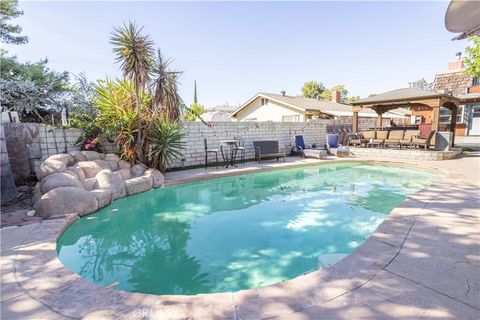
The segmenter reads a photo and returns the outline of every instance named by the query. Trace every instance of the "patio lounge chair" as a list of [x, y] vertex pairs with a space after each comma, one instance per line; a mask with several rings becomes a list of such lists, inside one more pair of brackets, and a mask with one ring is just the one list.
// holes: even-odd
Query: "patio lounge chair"
[[400, 148], [400, 142], [404, 137], [405, 130], [391, 130], [388, 135], [388, 137], [384, 142], [385, 146], [393, 145], [396, 147]]
[[348, 148], [346, 148], [339, 144], [339, 138], [338, 134], [327, 134], [326, 139], [328, 152], [338, 157], [344, 157], [349, 155], [349, 151]]
[[281, 148], [280, 150], [278, 141], [253, 141], [253, 143], [255, 151], [255, 159], [259, 161], [257, 162], [260, 163], [262, 159], [262, 158], [269, 157], [276, 157], [277, 161], [279, 160], [279, 157], [283, 157], [285, 163], [286, 153], [286, 147]]
[[434, 136], [436, 132], [435, 130], [432, 130], [426, 139], [425, 138], [417, 137], [413, 137], [412, 140], [411, 145], [412, 147], [416, 146], [420, 147], [424, 147], [425, 150], [429, 150], [428, 149], [431, 143], [431, 141]]
[[416, 137], [420, 135], [420, 130], [406, 130], [403, 139], [400, 140], [400, 147], [403, 146], [411, 146], [412, 141], [413, 137]]
[[348, 145], [352, 145], [356, 147], [358, 145], [361, 147], [366, 145], [369, 141], [370, 140], [366, 139], [362, 133], [350, 133], [348, 136]]
[[384, 146], [385, 140], [388, 139], [389, 131], [387, 130], [379, 130], [377, 131], [376, 132], [376, 138], [371, 140], [371, 144], [374, 145], [378, 145], [379, 147]]
[[303, 158], [307, 157], [311, 157], [320, 159], [324, 157], [328, 154], [327, 150], [324, 148], [312, 148], [311, 146], [305, 145], [304, 140], [302, 135], [298, 135], [296, 136], [295, 137], [296, 149], [301, 152], [302, 152], [302, 156]]

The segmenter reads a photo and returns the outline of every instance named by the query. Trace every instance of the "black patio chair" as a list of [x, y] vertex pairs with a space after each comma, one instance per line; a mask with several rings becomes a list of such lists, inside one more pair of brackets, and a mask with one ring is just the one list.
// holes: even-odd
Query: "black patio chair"
[[207, 139], [205, 137], [204, 139], [205, 157], [205, 169], [207, 169], [208, 165], [208, 154], [210, 153], [215, 154], [216, 167], [218, 170], [218, 149], [208, 149], [207, 143]]

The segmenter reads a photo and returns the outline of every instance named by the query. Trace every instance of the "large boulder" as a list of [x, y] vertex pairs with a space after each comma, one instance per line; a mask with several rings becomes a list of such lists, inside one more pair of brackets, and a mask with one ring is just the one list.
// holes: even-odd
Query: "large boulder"
[[125, 181], [125, 188], [128, 195], [132, 195], [138, 193], [144, 192], [149, 190], [152, 189], [152, 178], [147, 176], [141, 176], [139, 177], [133, 178], [126, 180]]
[[83, 171], [85, 175], [85, 178], [91, 178], [96, 176], [98, 172], [105, 168], [103, 168], [97, 163], [93, 161], [83, 161], [76, 164], [83, 170]]
[[131, 173], [132, 177], [138, 177], [142, 175], [148, 168], [145, 164], [141, 163], [137, 164], [136, 164], [131, 167]]
[[98, 202], [96, 197], [92, 193], [80, 188], [72, 187], [59, 187], [44, 194], [37, 202], [35, 208], [38, 215], [44, 218], [55, 216], [61, 216], [69, 214], [77, 214], [81, 216], [96, 211], [98, 208]]
[[116, 162], [120, 161], [120, 159], [118, 155], [114, 154], [106, 154], [104, 160], [107, 161], [116, 161]]
[[62, 162], [67, 166], [68, 166], [72, 165], [75, 161], [75, 160], [71, 155], [67, 154], [57, 154], [47, 158], [47, 160], [57, 160]]
[[112, 170], [112, 169], [108, 161], [102, 160], [94, 160], [93, 162], [97, 163], [102, 169], [108, 169]]
[[126, 196], [125, 183], [120, 179], [112, 173], [112, 171], [108, 169], [104, 169], [99, 172], [96, 176], [98, 183], [98, 188], [103, 189], [109, 189], [112, 193], [112, 200], [118, 199]]
[[122, 180], [126, 180], [131, 178], [132, 176], [130, 170], [131, 169], [120, 169], [115, 173], [119, 173], [121, 177]]
[[74, 165], [69, 167], [68, 166], [67, 170], [75, 173], [77, 176], [79, 180], [85, 180], [86, 178], [83, 169], [77, 164]]
[[56, 160], [45, 160], [40, 166], [37, 170], [36, 173], [37, 178], [40, 182], [43, 178], [53, 173], [57, 173], [66, 171], [66, 166], [63, 162]]
[[159, 170], [150, 168], [145, 171], [144, 176], [147, 176], [152, 178], [152, 187], [154, 188], [158, 188], [163, 186], [164, 184], [164, 177]]
[[98, 182], [96, 178], [97, 177], [92, 177], [94, 178], [90, 178], [83, 180], [82, 179], [82, 184], [85, 189], [91, 191], [89, 190], [97, 189], [98, 187]]
[[68, 153], [74, 158], [75, 162], [86, 161], [87, 161], [87, 157], [80, 151], [72, 151]]
[[83, 186], [78, 179], [69, 174], [65, 172], [60, 173], [53, 173], [41, 180], [40, 185], [40, 189], [42, 193], [46, 193], [53, 189], [60, 187], [75, 187], [83, 189]]
[[129, 169], [131, 168], [131, 164], [128, 162], [123, 160], [119, 160], [119, 169]]
[[92, 190], [91, 192], [96, 198], [98, 202], [98, 209], [100, 209], [110, 204], [112, 200], [112, 194], [111, 190], [107, 189], [94, 189], [96, 190]]
[[101, 160], [101, 156], [100, 153], [93, 151], [81, 151], [81, 153], [85, 156], [87, 161]]

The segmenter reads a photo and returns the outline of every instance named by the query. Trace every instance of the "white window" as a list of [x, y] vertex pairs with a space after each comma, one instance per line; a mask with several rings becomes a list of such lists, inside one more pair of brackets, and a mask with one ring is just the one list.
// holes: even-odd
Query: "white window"
[[[440, 123], [450, 123], [451, 121], [451, 117], [452, 111], [446, 108], [441, 107], [440, 110]], [[465, 119], [464, 110], [464, 106], [462, 105], [458, 107], [457, 113], [457, 117], [456, 119], [457, 123], [463, 123]]]
[[287, 116], [282, 116], [282, 122], [300, 122], [300, 115], [289, 115]]

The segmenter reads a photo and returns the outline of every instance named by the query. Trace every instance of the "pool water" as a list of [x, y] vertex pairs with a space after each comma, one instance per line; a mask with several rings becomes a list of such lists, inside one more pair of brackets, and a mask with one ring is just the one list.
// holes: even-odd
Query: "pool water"
[[94, 214], [81, 218], [70, 226], [60, 238], [57, 245], [58, 256], [66, 267], [95, 283], [105, 285], [116, 283], [117, 288], [129, 291], [156, 294], [191, 294], [233, 291], [269, 285], [319, 268], [318, 257], [327, 254], [349, 254], [367, 239], [390, 211], [409, 195], [430, 184], [437, 178], [435, 174], [424, 171], [360, 163], [340, 163], [264, 172], [171, 186], [118, 200]]

